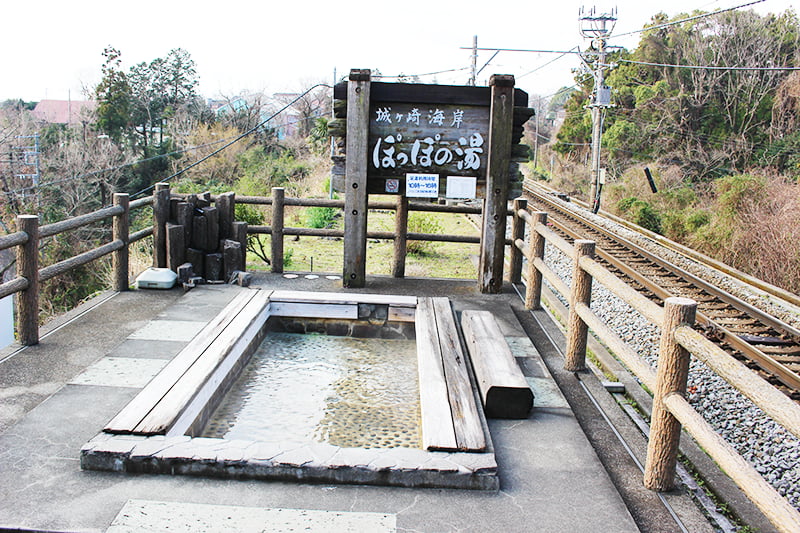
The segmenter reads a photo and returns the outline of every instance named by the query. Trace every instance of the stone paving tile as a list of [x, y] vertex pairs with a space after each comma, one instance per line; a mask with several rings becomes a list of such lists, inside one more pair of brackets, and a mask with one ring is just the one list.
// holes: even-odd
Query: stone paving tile
[[525, 377], [534, 394], [534, 410], [544, 408], [569, 408], [567, 401], [552, 379], [532, 377]]
[[153, 320], [132, 334], [127, 338], [137, 340], [150, 340], [179, 341], [188, 342], [206, 325], [206, 321], [168, 320]]
[[134, 533], [163, 532], [167, 523], [169, 532], [224, 531], [235, 531], [241, 533], [259, 533], [265, 531], [273, 533], [285, 533], [301, 531], [312, 531], [320, 533], [390, 533], [396, 531], [396, 515], [368, 512], [352, 512], [278, 508], [264, 508], [141, 500], [128, 500], [108, 529], [106, 533]]
[[181, 341], [147, 340], [127, 339], [112, 350], [108, 355], [116, 357], [125, 357], [155, 359], [165, 359], [170, 360], [176, 356], [188, 343]]
[[105, 357], [89, 367], [83, 372], [70, 381], [69, 384], [80, 385], [92, 385], [137, 388], [143, 388], [166, 364], [167, 360], [125, 357]]

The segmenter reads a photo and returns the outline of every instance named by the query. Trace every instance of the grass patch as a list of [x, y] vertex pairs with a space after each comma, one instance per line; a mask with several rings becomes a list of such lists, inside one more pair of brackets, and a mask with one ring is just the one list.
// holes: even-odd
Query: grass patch
[[[406, 259], [406, 277], [429, 277], [477, 279], [477, 258], [479, 251], [479, 244], [449, 243], [436, 243], [436, 247], [427, 249], [422, 253], [408, 253]], [[296, 240], [292, 237], [286, 237], [284, 244], [284, 255], [288, 256], [291, 249], [291, 262], [285, 265], [285, 269], [306, 272], [311, 271], [318, 272], [341, 274], [343, 261], [343, 240], [338, 238], [302, 237]], [[367, 260], [366, 271], [368, 275], [391, 275], [394, 242], [370, 239], [367, 243]], [[440, 228], [436, 233], [479, 236], [479, 231], [465, 215], [441, 213], [424, 213], [428, 226]], [[368, 219], [369, 231], [393, 231], [395, 226], [394, 211], [369, 210]], [[248, 270], [269, 270], [270, 266], [252, 254], [248, 254]], [[332, 228], [343, 229], [343, 219], [335, 216]], [[270, 250], [270, 236], [262, 234], [261, 239], [266, 250]], [[301, 217], [289, 213], [287, 208], [287, 222]]]

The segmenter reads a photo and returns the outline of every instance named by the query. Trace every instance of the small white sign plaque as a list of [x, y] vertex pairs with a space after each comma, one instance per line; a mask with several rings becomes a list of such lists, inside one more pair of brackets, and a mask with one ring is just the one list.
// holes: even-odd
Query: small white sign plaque
[[472, 177], [448, 176], [446, 184], [446, 198], [459, 199], [474, 199], [476, 196], [476, 189], [477, 177]]
[[438, 198], [439, 186], [439, 174], [406, 173], [406, 197]]

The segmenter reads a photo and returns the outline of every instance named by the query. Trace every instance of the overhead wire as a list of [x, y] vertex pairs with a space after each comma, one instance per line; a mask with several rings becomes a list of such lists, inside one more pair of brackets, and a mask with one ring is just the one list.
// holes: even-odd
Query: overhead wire
[[723, 9], [708, 13], [705, 13], [689, 17], [679, 20], [652, 26], [644, 27], [644, 28], [614, 35], [608, 37], [608, 39], [612, 39], [658, 29], [683, 23], [735, 10], [764, 2], [766, 0], [757, 0], [750, 2], [733, 7]]

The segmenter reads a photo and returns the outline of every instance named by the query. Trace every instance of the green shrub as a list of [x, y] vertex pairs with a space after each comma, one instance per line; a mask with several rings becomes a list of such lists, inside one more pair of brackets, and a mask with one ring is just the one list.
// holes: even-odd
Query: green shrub
[[642, 227], [653, 232], [660, 234], [662, 233], [662, 223], [661, 216], [649, 202], [633, 197], [628, 197], [619, 201], [617, 205], [618, 209], [624, 213], [628, 219]]
[[[429, 233], [434, 234], [442, 232], [442, 226], [438, 219], [431, 213], [414, 212], [409, 214], [408, 221], [408, 233]], [[408, 240], [406, 250], [408, 254], [424, 255], [433, 253], [438, 245], [438, 243], [429, 241], [414, 241]]]
[[306, 209], [306, 220], [308, 225], [313, 228], [329, 228], [333, 226], [339, 210], [332, 207], [311, 207]]

